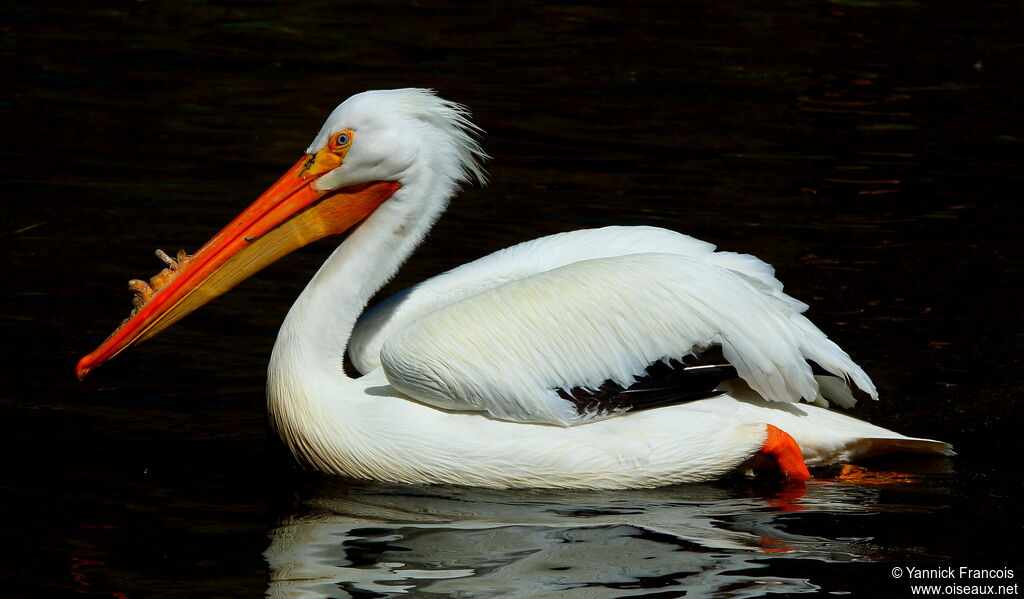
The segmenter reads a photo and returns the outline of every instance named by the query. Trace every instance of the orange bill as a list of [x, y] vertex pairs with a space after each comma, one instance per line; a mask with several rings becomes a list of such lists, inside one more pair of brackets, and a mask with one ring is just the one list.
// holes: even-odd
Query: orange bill
[[316, 154], [306, 155], [251, 205], [192, 256], [178, 255], [178, 261], [158, 252], [171, 267], [152, 279], [152, 287], [141, 281], [133, 281], [129, 286], [139, 294], [133, 314], [96, 349], [79, 361], [76, 371], [79, 378], [127, 348], [151, 337], [286, 254], [323, 237], [345, 231], [366, 217], [399, 188], [398, 182], [373, 182], [327, 191], [316, 190], [314, 183], [320, 176], [341, 165], [346, 148], [328, 146]]

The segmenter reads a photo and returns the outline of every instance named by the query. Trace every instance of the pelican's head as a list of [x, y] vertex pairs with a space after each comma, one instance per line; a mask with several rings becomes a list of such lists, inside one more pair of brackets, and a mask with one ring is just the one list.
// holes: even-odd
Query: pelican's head
[[313, 160], [311, 170], [322, 175], [315, 185], [319, 190], [329, 190], [372, 181], [395, 181], [405, 186], [423, 167], [456, 183], [474, 179], [482, 182], [486, 178], [479, 162], [486, 157], [473, 136], [479, 129], [468, 120], [468, 111], [461, 105], [441, 99], [428, 89], [408, 89], [369, 91], [352, 96], [333, 111], [307, 150], [307, 160]]
[[476, 131], [464, 106], [438, 98], [432, 91], [420, 88], [365, 92], [351, 97], [332, 112], [304, 156], [259, 198], [191, 257], [180, 251], [176, 260], [158, 251], [169, 267], [146, 283], [137, 279], [129, 284], [136, 293], [134, 313], [94, 351], [80, 360], [76, 369], [80, 378], [119, 352], [154, 335], [284, 255], [315, 240], [344, 231], [363, 220], [402, 187], [427, 180], [453, 191], [458, 184], [474, 179], [485, 181], [480, 162], [486, 157], [473, 136]]

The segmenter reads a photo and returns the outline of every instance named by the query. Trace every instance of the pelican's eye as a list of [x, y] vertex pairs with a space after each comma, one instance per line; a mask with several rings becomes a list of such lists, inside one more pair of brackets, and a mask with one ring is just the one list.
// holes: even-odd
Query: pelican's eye
[[347, 150], [352, 143], [353, 135], [352, 131], [344, 131], [337, 134], [332, 140], [330, 144], [331, 151], [338, 152]]

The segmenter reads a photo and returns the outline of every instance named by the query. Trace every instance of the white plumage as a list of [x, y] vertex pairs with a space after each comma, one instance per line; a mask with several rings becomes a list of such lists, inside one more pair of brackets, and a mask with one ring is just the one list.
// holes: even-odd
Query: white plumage
[[[355, 323], [368, 302], [421, 241], [461, 182], [485, 178], [479, 162], [484, 157], [465, 109], [426, 90], [408, 89], [362, 93], [341, 104], [331, 115], [301, 161], [193, 259], [167, 297], [190, 294], [226, 248], [252, 257], [237, 264], [265, 263], [253, 247], [275, 252], [307, 242], [294, 221], [326, 229], [324, 214], [359, 224], [317, 273], [289, 311], [275, 345], [268, 372], [268, 407], [275, 427], [299, 459], [329, 473], [389, 481], [507, 487], [629, 488], [708, 480], [727, 474], [776, 442], [774, 426], [789, 433], [812, 466], [890, 451], [952, 453], [947, 443], [907, 437], [824, 409], [827, 399], [846, 407], [854, 403], [848, 382], [875, 398], [875, 388], [861, 367], [801, 314], [808, 306], [785, 294], [771, 267], [753, 256], [715, 251], [714, 246], [670, 231], [649, 227], [611, 227], [555, 235], [517, 245], [445, 273], [384, 301]], [[717, 345], [739, 377], [717, 382], [717, 397], [635, 411], [628, 405], [631, 391], [653, 363], [676, 360]], [[83, 374], [161, 322], [163, 308], [145, 308], [78, 367]], [[610, 410], [580, 409], [565, 393], [605, 393], [610, 387], [617, 396]], [[363, 376], [351, 379], [342, 368], [346, 349]], [[278, 214], [289, 201], [308, 211]], [[813, 372], [809, 360], [835, 376]], [[241, 231], [250, 226], [261, 233], [251, 238]]]
[[384, 339], [413, 320], [440, 308], [500, 285], [581, 261], [643, 253], [665, 253], [692, 257], [733, 271], [762, 283], [772, 295], [788, 304], [793, 311], [804, 312], [807, 305], [783, 293], [783, 285], [774, 276], [774, 268], [751, 255], [715, 251], [715, 245], [669, 230], [646, 226], [610, 226], [605, 228], [581, 230], [556, 234], [520, 243], [458, 267], [432, 278], [382, 301], [361, 316], [351, 338], [349, 352], [355, 366], [364, 374], [381, 364], [379, 353]]
[[697, 349], [721, 344], [725, 356], [751, 388], [769, 400], [794, 402], [819, 397], [818, 385], [806, 360], [811, 359], [840, 377], [848, 377], [874, 396], [874, 389], [864, 372], [813, 325], [759, 281], [705, 261], [677, 254], [642, 253], [580, 261], [509, 282], [420, 316], [391, 335], [380, 350], [384, 371], [395, 388], [421, 401], [447, 409], [480, 411], [504, 420], [569, 425], [589, 420], [556, 393], [556, 389], [598, 388], [606, 379], [629, 388], [651, 363], [692, 354]]
[[[437, 189], [429, 180], [402, 180], [403, 188], [367, 220], [326, 263], [288, 315], [271, 364], [269, 394], [275, 422], [298, 455], [319, 468], [348, 475], [405, 482], [439, 482], [502, 487], [529, 486], [622, 488], [714, 479], [740, 466], [764, 444], [765, 424], [782, 423], [817, 466], [869, 452], [892, 449], [942, 453], [950, 451], [944, 443], [909, 438], [815, 406], [791, 404], [801, 398], [852, 404], [845, 377], [874, 397], [874, 385], [854, 362], [801, 314], [807, 306], [785, 294], [771, 267], [752, 256], [716, 251], [712, 244], [653, 227], [611, 227], [566, 233], [526, 242], [449, 271], [380, 303], [355, 325], [324, 324], [326, 313], [354, 315], [412, 248], [401, 240], [419, 236], [448, 198], [420, 193], [421, 187]], [[731, 395], [594, 420], [579, 416], [553, 389], [596, 386], [609, 379], [626, 386], [651, 362], [683, 355], [719, 342], [746, 383]], [[302, 350], [329, 333], [332, 337], [331, 375], [310, 366]], [[479, 168], [449, 163], [447, 171], [430, 173], [454, 185]], [[364, 377], [345, 378], [338, 367], [352, 326], [350, 357]], [[343, 103], [324, 131], [353, 127]], [[372, 273], [373, 284], [353, 290], [349, 269]], [[807, 358], [843, 378], [812, 376]], [[475, 163], [478, 147], [447, 153]], [[418, 220], [420, 228], [403, 227], [396, 243], [394, 223]], [[461, 133], [447, 142], [458, 146], [469, 142]], [[387, 207], [403, 213], [385, 217]], [[455, 129], [467, 132], [464, 120]]]

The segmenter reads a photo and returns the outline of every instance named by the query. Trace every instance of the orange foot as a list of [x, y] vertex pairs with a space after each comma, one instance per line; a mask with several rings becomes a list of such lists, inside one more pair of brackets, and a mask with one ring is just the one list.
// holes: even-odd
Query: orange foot
[[766, 425], [767, 437], [759, 453], [768, 457], [774, 461], [787, 481], [802, 484], [811, 478], [800, 449], [794, 438], [781, 429], [772, 425]]

